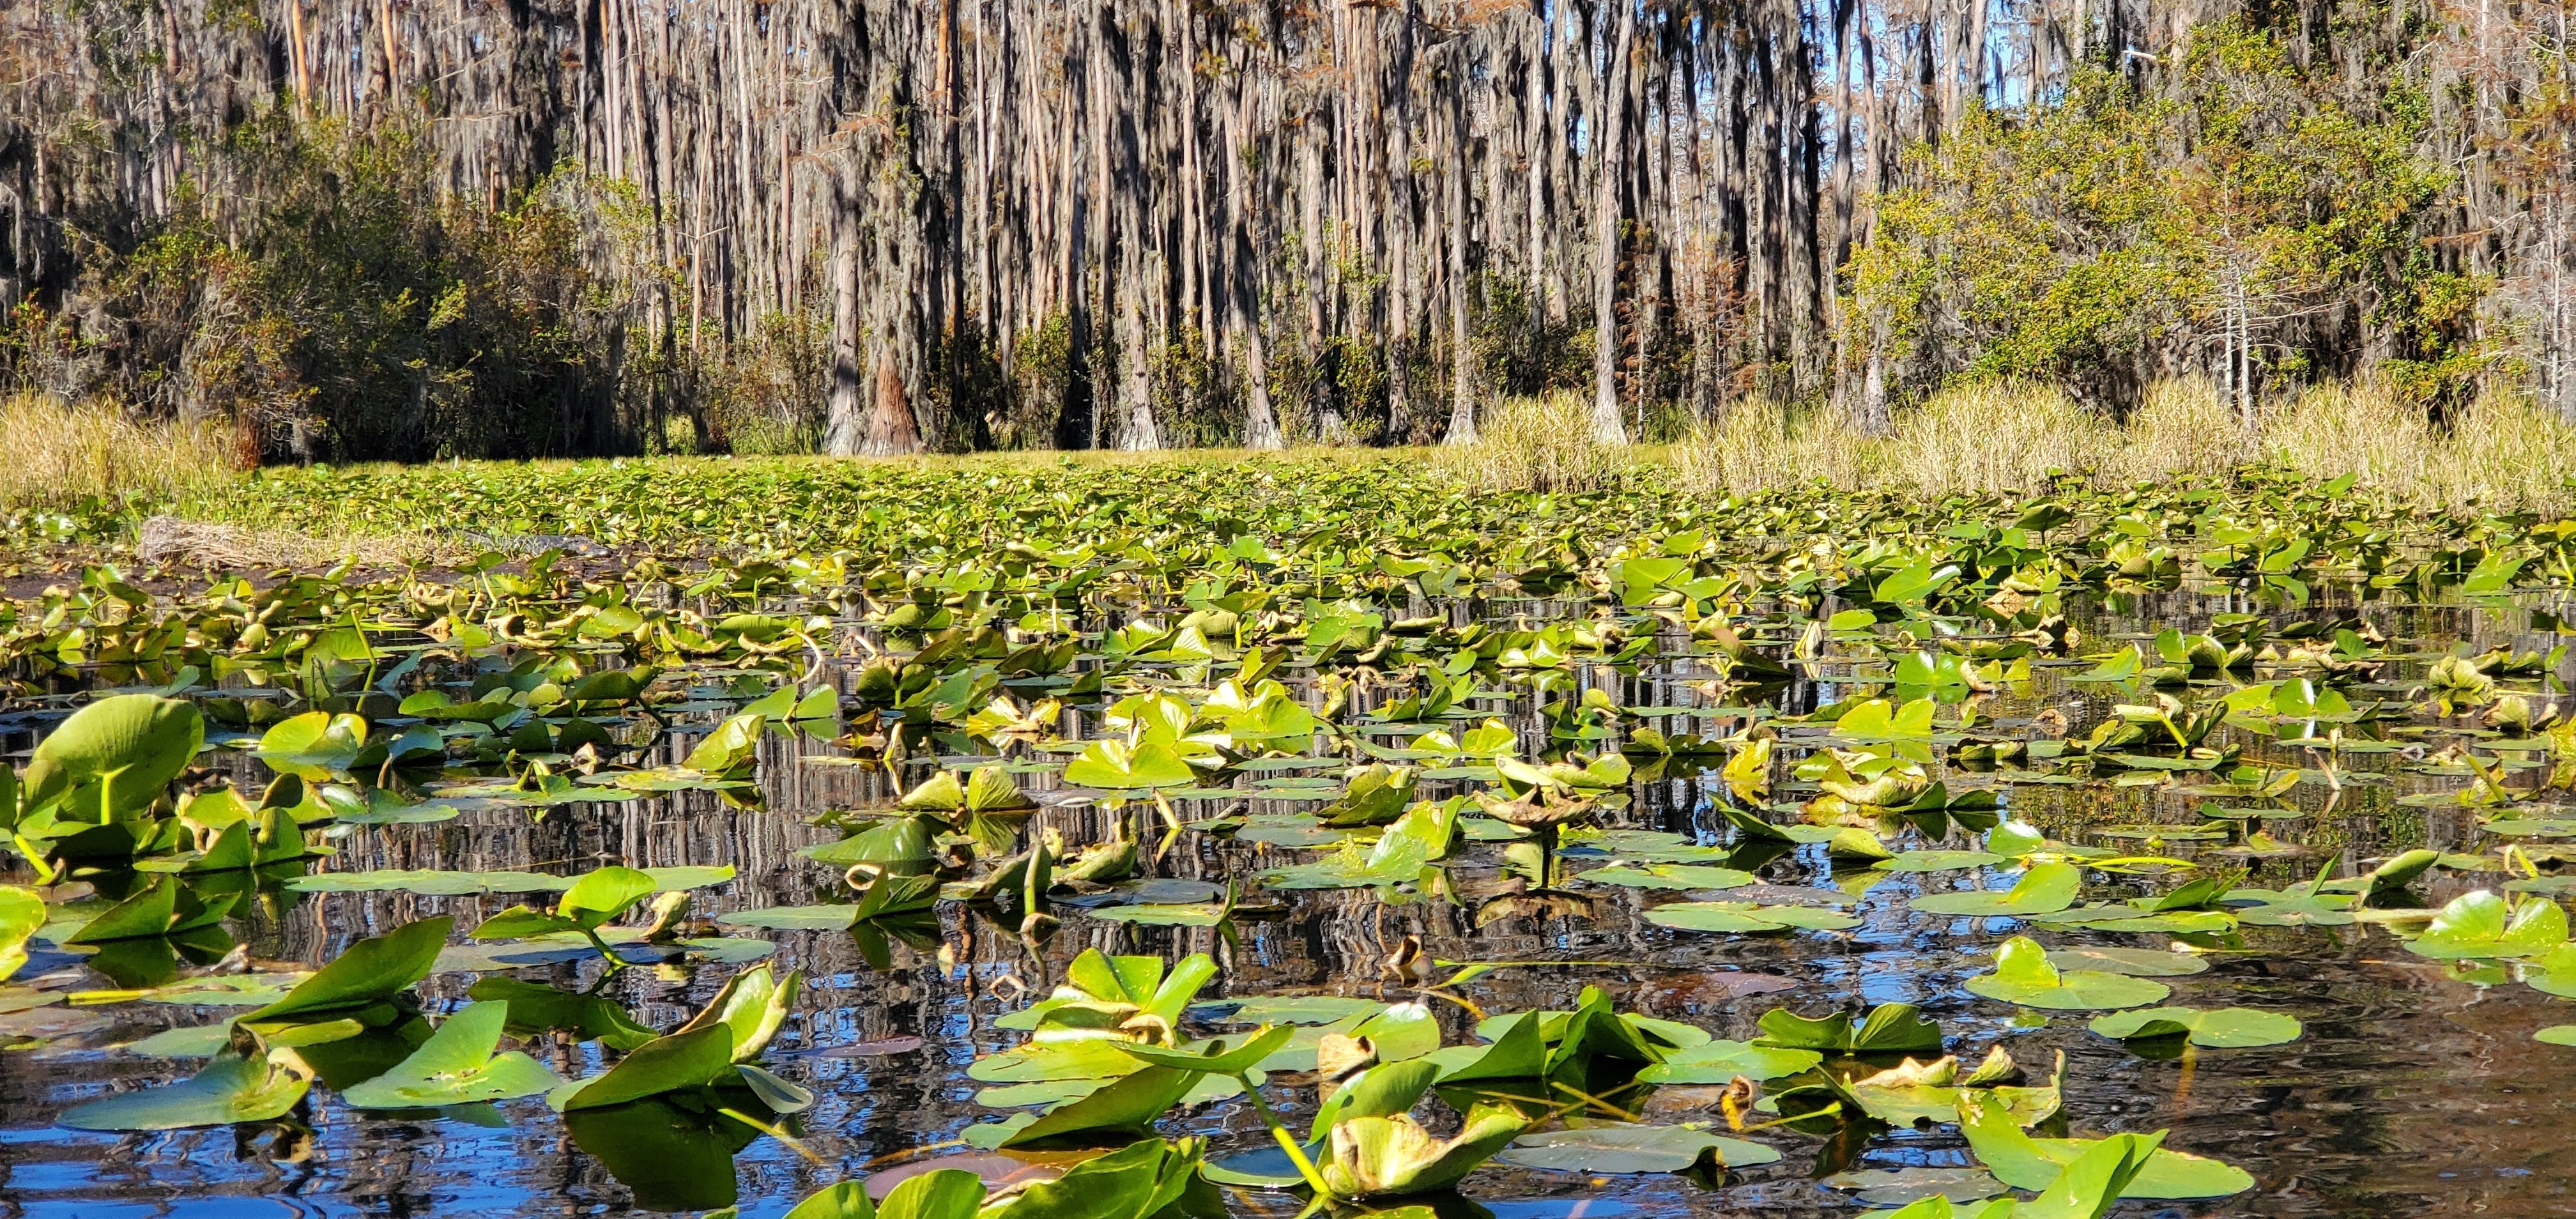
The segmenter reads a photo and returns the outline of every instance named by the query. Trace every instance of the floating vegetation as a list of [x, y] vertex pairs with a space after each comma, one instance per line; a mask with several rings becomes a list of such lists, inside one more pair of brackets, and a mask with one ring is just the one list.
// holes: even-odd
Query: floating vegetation
[[[2265, 1200], [2294, 1175], [2228, 1119], [2144, 1117], [2158, 1089], [2299, 1086], [2312, 1044], [2351, 1045], [2371, 986], [2472, 997], [2524, 1054], [2576, 1041], [2546, 1010], [2576, 989], [2566, 910], [2576, 758], [2557, 638], [2576, 525], [2411, 511], [2334, 484], [2244, 483], [1931, 501], [1808, 492], [1702, 504], [1602, 494], [1469, 496], [1377, 466], [1321, 467], [1298, 489], [1202, 467], [818, 474], [760, 501], [583, 466], [592, 499], [561, 507], [618, 554], [487, 555], [448, 571], [172, 575], [97, 565], [17, 606], [4, 626], [20, 755], [0, 793], [15, 883], [0, 890], [0, 1032], [27, 1062], [87, 1079], [14, 1120], [115, 1134], [221, 1126], [277, 1145], [426, 1122], [464, 1139], [552, 1139], [649, 1211], [799, 1203], [796, 1215], [1137, 1214], [1498, 1201], [1597, 1180], [1622, 1197], [1748, 1199], [1775, 1188], [1932, 1214], [2096, 1216], [2122, 1198]], [[716, 553], [679, 544], [755, 524], [776, 548]], [[809, 1165], [793, 1198], [744, 1163]]]

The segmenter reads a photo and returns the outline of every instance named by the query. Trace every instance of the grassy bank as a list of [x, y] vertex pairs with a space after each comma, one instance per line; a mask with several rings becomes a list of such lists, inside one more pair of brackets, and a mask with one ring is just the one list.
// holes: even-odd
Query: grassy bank
[[2557, 415], [2520, 401], [2493, 397], [2475, 403], [2444, 424], [2372, 387], [2326, 387], [2258, 409], [2250, 427], [2204, 383], [2174, 382], [2159, 386], [2127, 421], [2114, 421], [2079, 407], [2053, 388], [2006, 382], [1949, 391], [1899, 415], [1889, 435], [1871, 437], [1854, 431], [1840, 415], [1747, 401], [1674, 448], [1669, 458], [1683, 487], [1742, 494], [1821, 481], [1844, 487], [1913, 486], [1935, 493], [2029, 489], [2062, 472], [2110, 486], [2188, 476], [2215, 477], [2247, 464], [2273, 464], [2321, 481], [2352, 475], [2358, 484], [2428, 506], [2480, 505], [2496, 509], [2564, 511], [2572, 507], [2566, 476], [2576, 469], [2576, 428]]
[[2069, 477], [2103, 487], [2186, 478], [2217, 481], [2248, 465], [2271, 465], [2320, 482], [2351, 474], [2361, 487], [2416, 506], [2576, 512], [2566, 473], [2576, 469], [2576, 426], [2509, 399], [2478, 402], [2444, 425], [2371, 389], [2324, 389], [2262, 409], [2249, 427], [2203, 386], [2162, 385], [2129, 420], [2104, 419], [2049, 388], [2002, 383], [1949, 392], [1901, 413], [1888, 435], [1860, 435], [1833, 413], [1745, 401], [1674, 445], [1609, 448], [1589, 441], [1588, 403], [1576, 394], [1506, 400], [1487, 408], [1482, 444], [1431, 450], [1312, 449], [1270, 454], [1198, 449], [1156, 454], [1030, 452], [880, 461], [694, 458], [281, 468], [239, 474], [221, 430], [150, 422], [23, 397], [0, 402], [0, 496], [26, 534], [65, 533], [102, 542], [131, 541], [148, 517], [178, 518], [241, 532], [193, 539], [192, 550], [302, 566], [323, 552], [365, 554], [389, 561], [472, 552], [499, 539], [563, 535], [611, 540], [758, 546], [758, 540], [860, 538], [919, 527], [906, 503], [932, 484], [983, 483], [996, 516], [1081, 512], [1128, 500], [1145, 481], [1174, 475], [1210, 488], [1196, 528], [1219, 529], [1240, 495], [1286, 495], [1326, 512], [1351, 483], [1399, 484], [1426, 501], [1499, 492], [1577, 493], [1621, 487], [1644, 509], [1673, 500], [1803, 489], [1918, 490], [1925, 494], [2029, 491]]
[[137, 420], [118, 410], [93, 404], [70, 404], [40, 395], [20, 394], [0, 399], [0, 509], [70, 508], [86, 499], [152, 502], [183, 500], [219, 488], [236, 477], [239, 466], [232, 432], [219, 424]]

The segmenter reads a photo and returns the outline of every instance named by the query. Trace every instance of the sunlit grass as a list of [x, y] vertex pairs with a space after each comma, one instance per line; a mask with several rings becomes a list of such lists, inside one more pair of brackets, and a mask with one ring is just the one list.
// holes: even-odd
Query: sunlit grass
[[1629, 466], [1633, 455], [1618, 447], [1599, 444], [1594, 439], [1588, 401], [1569, 391], [1537, 396], [1509, 397], [1496, 402], [1483, 412], [1478, 443], [1433, 450], [1432, 461], [1480, 490], [1564, 493], [1597, 490], [1615, 481]]
[[1748, 399], [1672, 448], [1670, 461], [1685, 488], [1742, 494], [1819, 482], [1842, 487], [1915, 487], [1929, 493], [2030, 489], [2069, 474], [2103, 485], [2220, 476], [2249, 463], [2269, 463], [2325, 482], [2349, 474], [2364, 487], [2427, 505], [2558, 511], [2576, 503], [2564, 479], [2576, 468], [2576, 425], [2520, 399], [2490, 394], [2444, 423], [2375, 386], [2328, 385], [2261, 408], [2249, 428], [2207, 383], [2179, 380], [2155, 386], [2124, 422], [2084, 408], [2054, 387], [2003, 381], [1945, 391], [1918, 408], [1900, 412], [1888, 435], [1860, 435], [1837, 413]]
[[92, 495], [112, 499], [169, 500], [184, 498], [235, 478], [239, 467], [233, 429], [218, 422], [164, 422], [137, 419], [120, 410], [97, 404], [75, 404], [36, 394], [19, 394], [0, 399], [0, 508], [64, 506]]

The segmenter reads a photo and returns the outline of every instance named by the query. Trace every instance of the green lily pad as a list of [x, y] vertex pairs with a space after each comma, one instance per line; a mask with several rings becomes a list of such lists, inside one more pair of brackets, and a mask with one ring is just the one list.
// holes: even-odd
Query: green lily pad
[[1495, 1157], [1497, 1162], [1528, 1168], [1607, 1175], [1681, 1172], [1706, 1159], [1725, 1167], [1745, 1167], [1779, 1161], [1780, 1153], [1762, 1144], [1712, 1134], [1698, 1127], [1602, 1123], [1578, 1128], [1521, 1135]]
[[153, 1131], [273, 1120], [288, 1113], [309, 1089], [313, 1076], [289, 1050], [271, 1052], [251, 1040], [218, 1054], [193, 1077], [179, 1083], [137, 1090], [74, 1106], [57, 1119], [58, 1124], [75, 1129], [102, 1131]]
[[[452, 871], [424, 869], [315, 873], [288, 879], [283, 886], [291, 890], [316, 893], [401, 891], [427, 896], [457, 896], [493, 893], [564, 892], [573, 886], [579, 878], [515, 871]], [[653, 882], [653, 892], [662, 893], [707, 887], [728, 882], [735, 878], [735, 868], [729, 866], [638, 869]]]
[[1574, 879], [1588, 882], [1651, 889], [1684, 890], [1696, 889], [1720, 890], [1753, 884], [1757, 878], [1751, 873], [1732, 868], [1686, 864], [1661, 864], [1642, 866], [1619, 864], [1578, 873]]
[[1381, 1001], [1351, 997], [1318, 995], [1259, 997], [1236, 1001], [1229, 1000], [1203, 1004], [1192, 1010], [1202, 1018], [1234, 1024], [1328, 1024], [1355, 1016], [1363, 1016], [1383, 1010], [1387, 1005]]
[[1938, 1195], [1955, 1202], [1972, 1202], [1996, 1196], [2008, 1188], [1981, 1168], [1910, 1167], [1845, 1171], [1823, 1179], [1823, 1185], [1856, 1191], [1856, 1200], [1877, 1207], [1900, 1206]]
[[764, 908], [721, 915], [713, 920], [719, 926], [752, 929], [808, 931], [849, 929], [861, 907], [855, 904], [823, 904], [818, 905]]
[[2476, 958], [2516, 958], [2537, 956], [2569, 940], [2567, 913], [2553, 898], [2532, 897], [2510, 906], [2504, 897], [2482, 888], [2456, 897], [2438, 912], [2422, 934], [2407, 941], [2407, 948], [2418, 955], [2445, 960]]
[[[2032, 1138], [2000, 1105], [1973, 1089], [1962, 1093], [1960, 1124], [1979, 1160], [2002, 1182], [2018, 1189], [2045, 1189], [2056, 1181], [2062, 1171], [2102, 1140]], [[2147, 1199], [2190, 1199], [2228, 1197], [2254, 1187], [2253, 1176], [2224, 1162], [2160, 1148], [2149, 1156], [2142, 1170], [2121, 1192], [2121, 1197]]]
[[255, 1026], [268, 1023], [306, 1023], [338, 1018], [375, 1007], [428, 976], [452, 928], [452, 918], [443, 916], [411, 922], [384, 935], [359, 940], [274, 1002], [239, 1017], [240, 1024]]
[[472, 1003], [447, 1019], [414, 1053], [390, 1071], [345, 1090], [341, 1097], [354, 1107], [368, 1109], [435, 1107], [512, 1099], [544, 1093], [564, 1082], [552, 1070], [519, 1051], [496, 1052], [508, 1019], [508, 1003], [497, 1001]]
[[2211, 968], [2208, 961], [2200, 956], [2176, 951], [2094, 946], [2078, 946], [2049, 951], [2047, 961], [2061, 970], [2089, 970], [2142, 977], [2173, 977], [2199, 974]]
[[2009, 862], [2008, 857], [1983, 851], [1965, 850], [1916, 849], [1900, 853], [1875, 865], [1884, 870], [1902, 873], [1912, 873], [1960, 870]]
[[1813, 1050], [1768, 1046], [1752, 1042], [1715, 1040], [1706, 1043], [1669, 1052], [1662, 1061], [1639, 1070], [1637, 1078], [1642, 1083], [1683, 1085], [1727, 1083], [1739, 1075], [1759, 1081], [1789, 1076], [1821, 1064], [1824, 1055]]
[[2049, 962], [2045, 951], [2035, 940], [2015, 936], [1997, 949], [1995, 972], [1969, 977], [1964, 986], [1973, 994], [2025, 1006], [2057, 1010], [2094, 1010], [2133, 1007], [2160, 1002], [2171, 994], [2170, 987], [2147, 978], [2090, 970], [2061, 971]]
[[1874, 1006], [1856, 1025], [1848, 1013], [1836, 1012], [1821, 1018], [1804, 1017], [1785, 1007], [1766, 1012], [1758, 1021], [1763, 1034], [1757, 1045], [1814, 1050], [1827, 1055], [1894, 1056], [1939, 1056], [1944, 1042], [1938, 1025], [1922, 1016], [1920, 1009], [1913, 1004], [1891, 1003]]
[[2081, 870], [2073, 864], [2061, 863], [2034, 864], [2011, 889], [2003, 892], [1981, 891], [1928, 894], [1913, 898], [1908, 905], [1917, 912], [1953, 916], [1992, 917], [2028, 916], [2062, 910], [2072, 905], [2081, 886]]
[[2298, 1039], [2304, 1030], [2297, 1019], [2287, 1015], [2242, 1008], [2207, 1010], [2177, 1007], [2162, 1007], [2113, 1013], [2096, 1018], [2087, 1025], [2096, 1034], [2122, 1040], [2186, 1037], [2191, 1045], [2209, 1048], [2242, 1048], [2282, 1044]]
[[1841, 912], [1806, 906], [1768, 905], [1746, 901], [1670, 902], [1647, 911], [1648, 922], [1683, 930], [1726, 933], [1770, 933], [1795, 928], [1815, 930], [1843, 930], [1862, 925], [1862, 918]]

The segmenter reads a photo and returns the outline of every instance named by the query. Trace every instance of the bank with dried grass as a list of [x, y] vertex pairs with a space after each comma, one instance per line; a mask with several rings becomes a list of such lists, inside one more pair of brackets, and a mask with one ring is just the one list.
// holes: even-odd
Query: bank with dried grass
[[0, 399], [0, 509], [65, 508], [90, 500], [157, 503], [188, 497], [231, 480], [242, 467], [242, 454], [234, 429], [214, 421], [165, 421], [144, 419], [98, 404], [73, 404], [39, 394], [17, 394]]
[[2173, 381], [2154, 386], [2127, 419], [2115, 419], [2078, 405], [2053, 386], [2000, 381], [1948, 390], [1896, 416], [1885, 435], [1865, 435], [1840, 414], [1751, 399], [1737, 404], [1672, 447], [1668, 457], [1680, 485], [1697, 492], [1742, 494], [1819, 482], [1848, 488], [1910, 486], [1932, 493], [2028, 490], [2068, 476], [2102, 484], [2220, 476], [2245, 465], [2272, 464], [2322, 481], [2352, 474], [2357, 484], [2421, 503], [2512, 510], [2566, 510], [2576, 505], [2568, 479], [2576, 470], [2576, 424], [2521, 397], [2490, 393], [2440, 418], [2376, 385], [2327, 385], [2240, 414], [2205, 382]]

